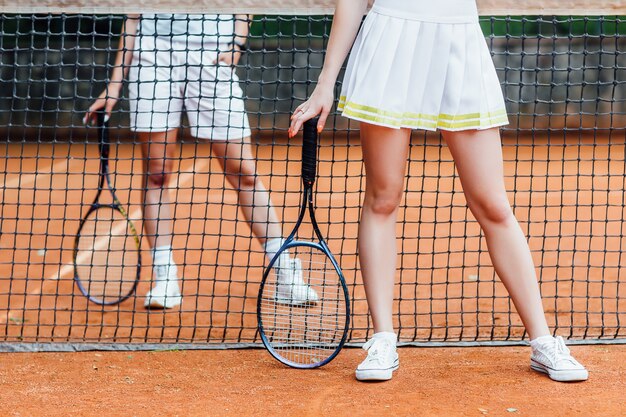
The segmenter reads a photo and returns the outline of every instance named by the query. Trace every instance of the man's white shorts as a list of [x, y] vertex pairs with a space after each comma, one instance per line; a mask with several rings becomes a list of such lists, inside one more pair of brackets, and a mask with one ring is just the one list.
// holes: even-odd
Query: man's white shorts
[[129, 75], [130, 123], [133, 130], [139, 132], [161, 132], [179, 128], [184, 110], [187, 116], [192, 135], [199, 138], [217, 140], [239, 139], [250, 136], [250, 130], [248, 118], [245, 112], [243, 94], [238, 82], [238, 78], [230, 66], [213, 64], [218, 54], [218, 45], [185, 45], [162, 37], [144, 36], [137, 38]]

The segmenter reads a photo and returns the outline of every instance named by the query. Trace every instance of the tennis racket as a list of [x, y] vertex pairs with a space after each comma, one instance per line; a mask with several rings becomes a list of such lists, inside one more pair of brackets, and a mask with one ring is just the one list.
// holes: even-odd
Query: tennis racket
[[[113, 305], [122, 302], [134, 293], [139, 280], [141, 267], [140, 240], [133, 224], [129, 219], [126, 211], [118, 199], [110, 177], [109, 166], [110, 141], [108, 123], [104, 112], [97, 113], [100, 161], [98, 190], [93, 202], [80, 223], [75, 241], [73, 255], [74, 279], [78, 288], [90, 301], [102, 305]], [[105, 186], [111, 194], [106, 193], [109, 202], [100, 202]]]
[[[338, 354], [345, 342], [350, 320], [349, 295], [341, 269], [329, 249], [319, 229], [315, 216], [313, 188], [316, 177], [318, 139], [316, 127], [317, 123], [316, 119], [307, 121], [304, 125], [302, 156], [302, 169], [303, 191], [301, 206], [296, 225], [266, 269], [261, 282], [257, 304], [258, 329], [263, 343], [272, 356], [284, 364], [297, 368], [315, 368], [327, 364]], [[317, 241], [295, 239], [307, 211]], [[288, 266], [283, 265], [286, 250], [292, 260]], [[292, 268], [285, 273], [285, 268]]]

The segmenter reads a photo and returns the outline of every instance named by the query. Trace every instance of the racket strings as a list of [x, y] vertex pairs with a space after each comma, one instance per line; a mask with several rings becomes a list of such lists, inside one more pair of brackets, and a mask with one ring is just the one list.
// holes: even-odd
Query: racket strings
[[329, 257], [320, 250], [306, 246], [298, 246], [288, 249], [293, 258], [298, 259], [301, 266], [301, 279], [287, 285], [301, 286], [305, 285], [311, 288], [317, 296], [317, 302], [298, 303], [298, 299], [293, 300], [277, 299], [277, 292], [284, 290], [285, 283], [281, 282], [279, 271], [274, 271], [268, 277], [260, 301], [263, 329], [269, 343], [276, 352], [290, 362], [302, 364], [313, 364], [321, 362], [336, 350], [344, 335], [347, 306], [340, 276]]
[[81, 230], [76, 258], [76, 269], [77, 277], [83, 289], [90, 298], [106, 303], [116, 302], [125, 297], [134, 289], [139, 265], [139, 255], [134, 234], [130, 229], [129, 224], [122, 214], [110, 208], [100, 208], [89, 214]]

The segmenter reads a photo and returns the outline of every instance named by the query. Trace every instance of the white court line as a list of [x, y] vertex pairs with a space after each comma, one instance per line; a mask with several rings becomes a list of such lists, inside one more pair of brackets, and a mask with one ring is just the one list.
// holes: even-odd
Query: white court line
[[[28, 174], [18, 174], [16, 177], [4, 182], [2, 186], [4, 190], [21, 188], [32, 184], [40, 177], [46, 176], [50, 176], [61, 172], [62, 171], [57, 169], [62, 165], [66, 167], [73, 161], [66, 158], [65, 160], [59, 161], [50, 166], [50, 172], [39, 172]], [[65, 169], [65, 173], [69, 170]]]
[[[57, 271], [41, 280], [41, 286], [25, 295], [24, 306], [26, 305], [26, 300], [30, 297], [40, 295], [48, 282], [53, 282], [72, 275], [73, 273], [73, 262], [67, 263], [58, 268]], [[203, 158], [201, 165], [196, 165], [196, 161], [192, 164], [191, 168], [182, 172], [175, 178], [173, 178], [170, 184], [175, 182], [177, 188], [193, 180], [196, 172], [205, 168], [209, 168], [210, 162], [209, 158]], [[0, 317], [0, 324], [4, 324], [9, 320], [15, 316], [13, 312], [14, 310], [8, 309], [6, 314]], [[136, 209], [129, 213], [128, 213], [131, 220], [140, 218], [141, 214], [141, 209]], [[86, 260], [80, 257], [76, 260], [79, 262]], [[122, 230], [117, 231], [115, 228], [114, 231], [121, 232]], [[168, 185], [168, 189], [172, 186]], [[82, 256], [88, 256], [86, 254]]]
[[[27, 187], [35, 183], [37, 179], [47, 176], [51, 176], [59, 173], [63, 171], [67, 173], [69, 164], [73, 161], [67, 158], [65, 158], [49, 166], [50, 170], [49, 172], [38, 172], [30, 174], [18, 174], [16, 177], [4, 182], [0, 191], [0, 195], [3, 199], [5, 191], [17, 190], [21, 188]], [[0, 317], [0, 324], [6, 323], [12, 316], [10, 310], [8, 310], [4, 317]], [[66, 167], [64, 170], [58, 169], [62, 166]]]

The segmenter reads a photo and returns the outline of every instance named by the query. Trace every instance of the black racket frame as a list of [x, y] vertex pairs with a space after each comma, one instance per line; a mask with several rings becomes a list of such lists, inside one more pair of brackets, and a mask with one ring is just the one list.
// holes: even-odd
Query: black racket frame
[[[141, 271], [141, 262], [140, 239], [134, 225], [128, 217], [128, 213], [116, 195], [115, 189], [110, 177], [109, 161], [110, 149], [110, 135], [108, 117], [104, 112], [97, 112], [96, 116], [99, 144], [100, 165], [99, 166], [99, 181], [96, 195], [88, 210], [81, 220], [76, 235], [73, 251], [74, 280], [81, 293], [92, 302], [101, 305], [115, 305], [124, 301], [133, 295], [139, 282]], [[82, 230], [90, 215], [95, 211], [102, 208], [107, 208], [118, 211], [126, 220], [131, 231], [137, 247], [138, 253], [137, 270], [134, 284], [128, 293], [115, 300], [107, 302], [92, 296], [82, 283], [78, 275], [78, 267], [77, 260], [79, 249], [79, 243]], [[99, 203], [100, 197], [105, 188], [111, 193], [112, 203], [105, 204]]]
[[[311, 369], [320, 367], [327, 364], [335, 358], [345, 344], [350, 325], [350, 303], [348, 290], [342, 270], [329, 248], [319, 228], [315, 215], [314, 194], [313, 190], [317, 174], [317, 162], [318, 140], [317, 123], [319, 118], [314, 118], [304, 123], [303, 132], [302, 159], [302, 172], [303, 190], [300, 210], [296, 224], [277, 253], [270, 262], [264, 272], [257, 300], [257, 313], [258, 329], [263, 345], [275, 359], [288, 366], [301, 369]], [[342, 338], [333, 353], [318, 363], [304, 364], [291, 361], [282, 356], [271, 344], [263, 328], [262, 310], [263, 292], [274, 265], [283, 251], [298, 246], [304, 246], [316, 249], [324, 253], [329, 259], [338, 274], [345, 299], [346, 310], [345, 321]], [[320, 242], [294, 240], [308, 210], [315, 235]], [[308, 308], [305, 306], [293, 308]]]

